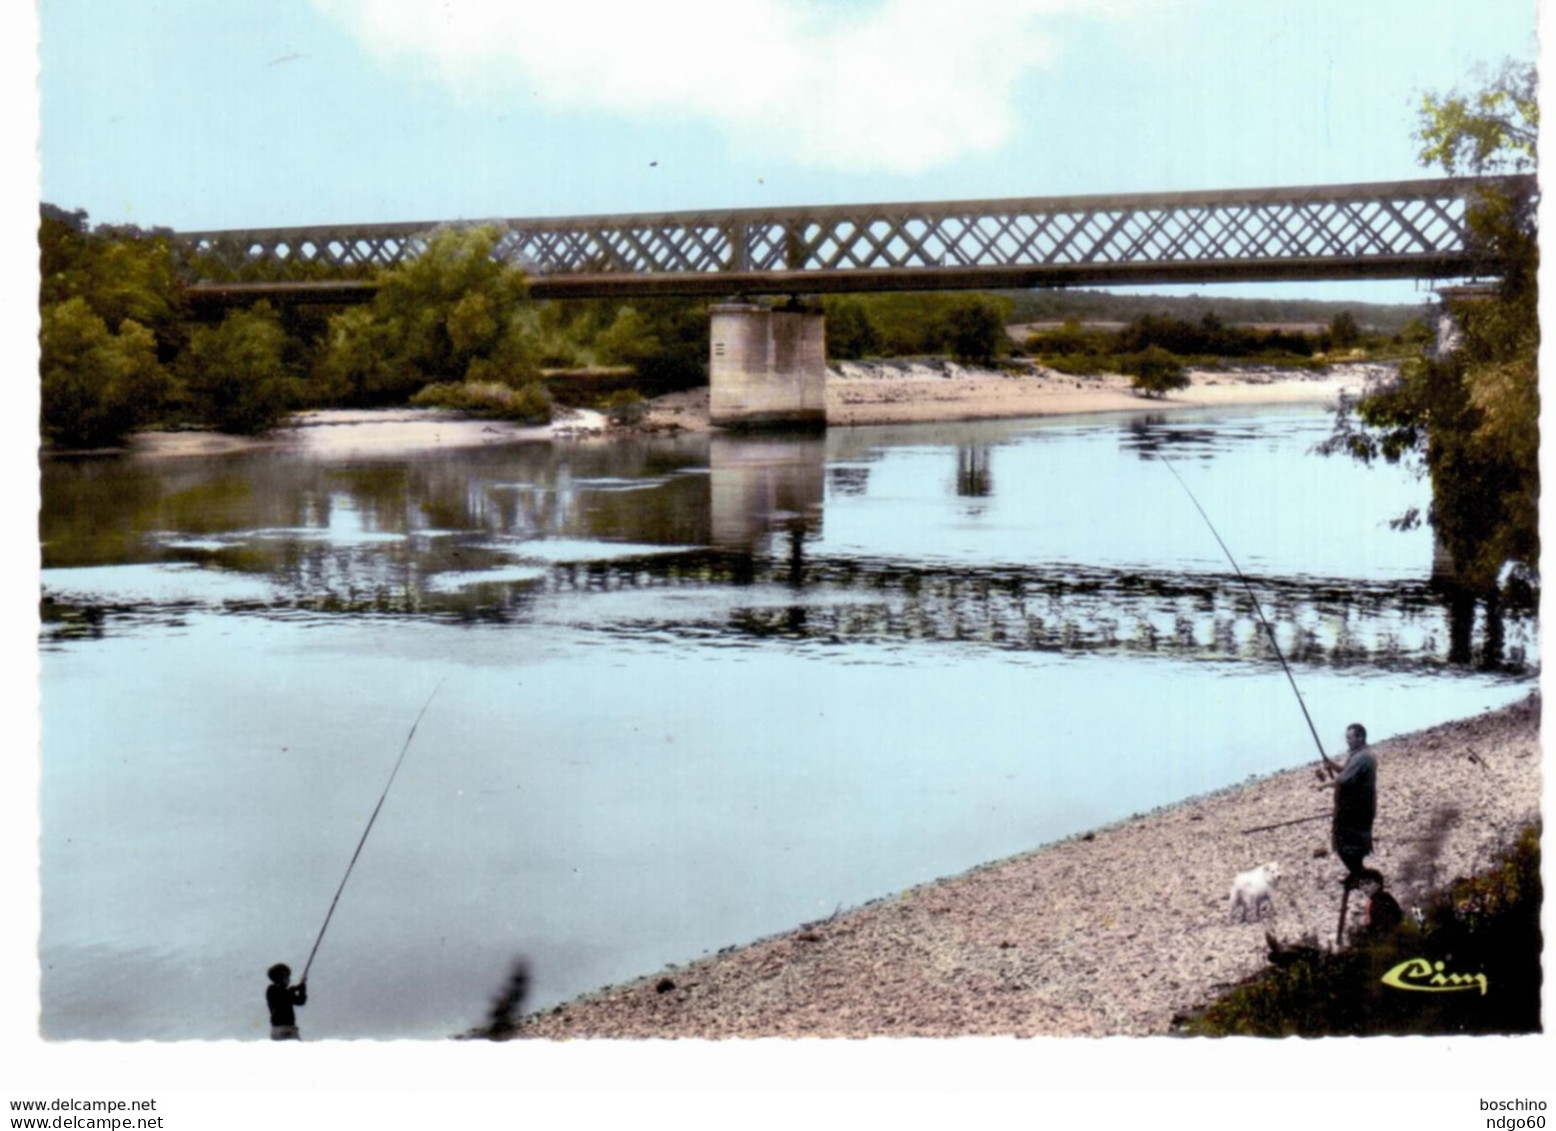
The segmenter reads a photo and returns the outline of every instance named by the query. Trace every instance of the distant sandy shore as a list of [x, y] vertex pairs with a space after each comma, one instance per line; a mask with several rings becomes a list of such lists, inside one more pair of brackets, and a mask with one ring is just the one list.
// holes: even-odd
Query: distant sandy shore
[[[1236, 405], [1299, 403], [1335, 404], [1342, 392], [1355, 393], [1391, 371], [1385, 366], [1361, 364], [1335, 366], [1326, 371], [1249, 369], [1218, 371], [1190, 370], [1190, 387], [1158, 399], [1134, 393], [1127, 378], [1117, 375], [1074, 377], [1047, 370], [1017, 374], [960, 366], [950, 362], [899, 362], [837, 363], [830, 368], [826, 390], [828, 427], [913, 423], [1111, 412], [1170, 411], [1175, 409]], [[649, 425], [697, 430], [708, 428], [708, 396], [706, 388], [667, 396], [653, 401]]]
[[1341, 392], [1356, 392], [1388, 371], [1382, 366], [1350, 365], [1317, 372], [1294, 370], [1190, 370], [1190, 387], [1161, 398], [1147, 398], [1130, 389], [1128, 378], [1116, 375], [1074, 377], [1047, 370], [1018, 375], [968, 369], [946, 363], [939, 367], [844, 363], [835, 367], [827, 386], [828, 425], [906, 423], [947, 420], [1209, 407], [1229, 405], [1336, 402]]
[[[1297, 403], [1333, 404], [1342, 392], [1355, 392], [1389, 372], [1381, 365], [1342, 365], [1326, 371], [1266, 370], [1191, 371], [1190, 387], [1159, 399], [1134, 394], [1126, 378], [1115, 375], [1070, 377], [1046, 369], [1019, 375], [960, 366], [948, 362], [839, 363], [830, 370], [826, 389], [828, 424], [832, 427], [1023, 417], [1101, 412], [1162, 411], [1210, 406]], [[324, 410], [297, 414], [288, 426], [259, 439], [196, 431], [140, 433], [131, 442], [136, 455], [167, 457], [211, 455], [266, 448], [303, 451], [324, 456], [379, 455], [489, 445], [523, 439], [564, 439], [605, 435], [610, 431], [599, 412], [566, 413], [548, 427], [522, 427], [503, 422], [468, 419], [447, 411], [428, 409]], [[633, 431], [707, 431], [710, 427], [706, 387], [654, 399], [644, 425]]]
[[[1267, 929], [1288, 944], [1310, 934], [1323, 945], [1334, 944], [1344, 867], [1327, 851], [1330, 795], [1310, 767], [1281, 773], [933, 883], [745, 947], [600, 991], [528, 1018], [519, 1035], [538, 1038], [620, 1038], [1063, 1036], [1167, 1034], [1177, 1016], [1263, 968]], [[1514, 706], [1377, 743], [1379, 798], [1372, 865], [1385, 872], [1392, 892], [1407, 909], [1447, 882], [1483, 869], [1539, 812], [1541, 783], [1540, 700], [1533, 696]], [[1232, 876], [1267, 861], [1282, 865], [1275, 915], [1260, 922], [1233, 922], [1227, 913]], [[1349, 900], [1350, 924], [1359, 925], [1366, 900], [1360, 893]], [[1320, 819], [1251, 832], [1313, 814]]]

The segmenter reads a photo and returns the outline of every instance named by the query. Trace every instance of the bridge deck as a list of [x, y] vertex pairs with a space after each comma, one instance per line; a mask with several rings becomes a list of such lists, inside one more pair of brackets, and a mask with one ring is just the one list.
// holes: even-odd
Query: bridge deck
[[[1466, 216], [1477, 194], [1488, 188], [1519, 195], [1534, 192], [1533, 177], [1504, 177], [1201, 192], [776, 208], [474, 221], [499, 227], [498, 254], [526, 268], [536, 297], [768, 294], [1326, 278], [1437, 278], [1495, 275], [1498, 267], [1489, 249], [1478, 245]], [[200, 258], [210, 296], [270, 293], [345, 302], [372, 293], [365, 276], [418, 255], [441, 222], [184, 232], [177, 236]], [[301, 265], [363, 275], [363, 281], [296, 282]]]

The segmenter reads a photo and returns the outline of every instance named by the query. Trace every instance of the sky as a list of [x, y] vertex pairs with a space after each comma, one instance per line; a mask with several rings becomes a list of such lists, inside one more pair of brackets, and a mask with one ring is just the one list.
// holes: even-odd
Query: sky
[[[882, 0], [849, 4], [796, 0], [498, 3], [453, 0], [39, 0], [0, 13], [4, 188], [0, 246], [8, 302], [0, 305], [11, 385], [0, 528], [9, 531], [3, 623], [8, 755], [14, 755], [0, 813], [8, 860], [35, 853], [36, 741], [36, 381], [36, 204], [39, 198], [107, 222], [187, 229], [1274, 186], [1423, 177], [1412, 136], [1421, 95], [1473, 84], [1476, 66], [1534, 56], [1534, 0]], [[1025, 1122], [1072, 1094], [1057, 1110], [1100, 1126], [1145, 1121], [1223, 1083], [1232, 1093], [1198, 1120], [1217, 1127], [1250, 1104], [1282, 1126], [1381, 1115], [1422, 1125], [1482, 1125], [1473, 1109], [1420, 1110], [1438, 1088], [1536, 1095], [1533, 1045], [1475, 1042], [1369, 1044], [1366, 1073], [1331, 1042], [1221, 1044], [1206, 1068], [1203, 1047], [1043, 1042], [976, 1044], [976, 1056], [951, 1056], [936, 1041], [895, 1048], [883, 1068], [863, 1045], [702, 1048], [706, 1075], [689, 1081], [685, 1049], [547, 1048], [513, 1051], [418, 1047], [414, 1060], [317, 1048], [281, 1062], [267, 1049], [44, 1046], [35, 1038], [37, 890], [26, 866], [9, 871], [2, 953], [12, 976], [0, 981], [1, 1101], [19, 1081], [49, 1096], [162, 1094], [174, 1101], [167, 1127], [307, 1125], [323, 1110], [399, 1126], [440, 1117], [439, 1092], [494, 1092], [503, 1115], [545, 1091], [571, 1092], [570, 1125], [582, 1111], [610, 1111], [614, 1126], [673, 1102], [678, 1126], [709, 1125], [691, 1092], [721, 1089], [742, 1127], [838, 1121], [863, 1112], [847, 1096], [877, 1090], [907, 1102], [889, 1110], [967, 1124], [981, 1092], [1005, 1092]], [[1300, 288], [1317, 296], [1406, 302], [1420, 295], [1407, 283]], [[1368, 1106], [1369, 1087], [1392, 1097]]]
[[[1535, 0], [957, 0], [865, 0], [663, 0], [650, 4], [472, 0], [40, 0], [41, 198], [93, 219], [187, 230], [346, 222], [446, 220], [758, 206], [1229, 188], [1407, 179], [1424, 175], [1412, 135], [1421, 96], [1471, 82], [1477, 66], [1534, 56]], [[1413, 284], [1348, 284], [1315, 293], [1420, 297]]]

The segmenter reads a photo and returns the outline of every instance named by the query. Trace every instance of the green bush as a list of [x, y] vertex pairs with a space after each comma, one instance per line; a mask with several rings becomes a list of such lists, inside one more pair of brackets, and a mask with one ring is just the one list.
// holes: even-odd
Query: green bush
[[1026, 348], [1030, 353], [1046, 356], [1071, 357], [1109, 353], [1116, 336], [1095, 330], [1089, 331], [1083, 328], [1077, 320], [1072, 318], [1064, 321], [1060, 328], [1032, 333], [1027, 337]]
[[1158, 346], [1151, 346], [1142, 351], [1121, 357], [1118, 362], [1121, 372], [1131, 377], [1132, 387], [1148, 396], [1159, 397], [1169, 391], [1185, 388], [1190, 382], [1181, 360], [1177, 356]]
[[411, 398], [410, 403], [417, 406], [445, 408], [484, 418], [501, 419], [532, 425], [545, 424], [552, 420], [553, 404], [551, 396], [540, 382], [532, 381], [519, 388], [497, 381], [439, 382], [426, 386]]
[[1412, 318], [1404, 325], [1394, 339], [1399, 344], [1418, 347], [1433, 343], [1436, 336], [1433, 330], [1421, 318]]
[[1039, 363], [1048, 368], [1069, 375], [1090, 376], [1117, 371], [1118, 362], [1115, 357], [1086, 353], [1080, 354], [1064, 354], [1042, 357]]
[[618, 426], [630, 426], [638, 424], [646, 417], [648, 410], [648, 402], [636, 390], [625, 389], [613, 392], [603, 399], [600, 406], [611, 423]]

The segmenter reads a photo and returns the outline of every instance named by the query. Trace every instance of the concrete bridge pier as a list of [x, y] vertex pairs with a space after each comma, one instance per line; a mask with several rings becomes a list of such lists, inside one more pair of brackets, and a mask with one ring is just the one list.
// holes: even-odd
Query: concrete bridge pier
[[824, 428], [826, 421], [825, 390], [826, 369], [824, 319], [820, 311], [775, 308], [753, 303], [727, 303], [710, 307], [710, 422], [723, 428]]

